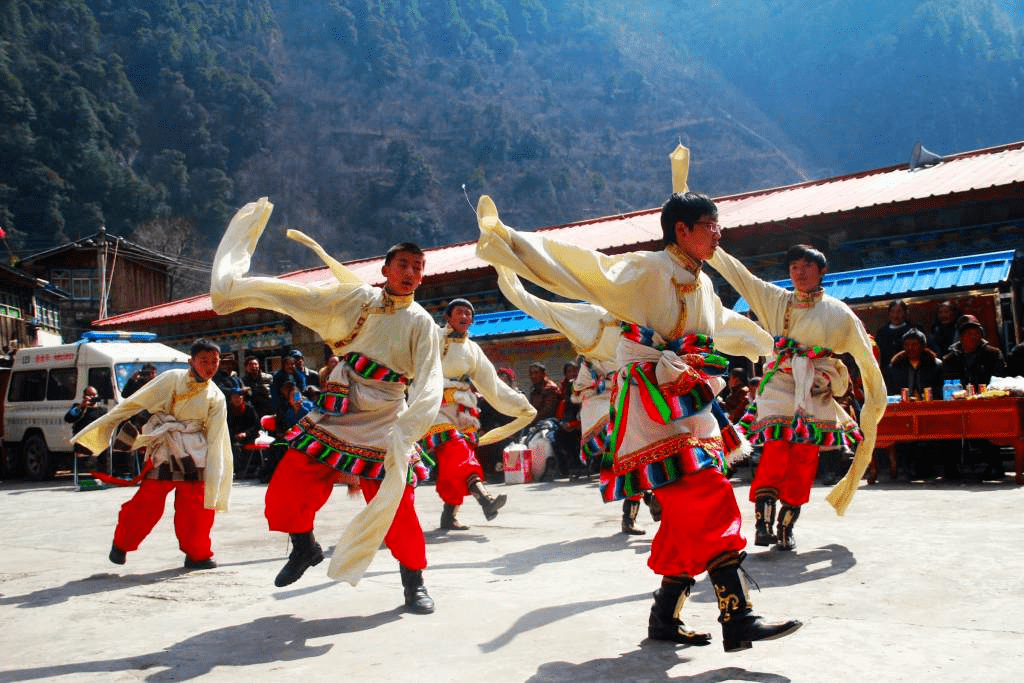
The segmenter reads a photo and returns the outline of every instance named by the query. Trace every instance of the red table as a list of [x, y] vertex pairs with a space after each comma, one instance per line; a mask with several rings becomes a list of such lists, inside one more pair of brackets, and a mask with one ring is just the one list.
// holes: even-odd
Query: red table
[[896, 443], [926, 440], [965, 439], [970, 438], [987, 439], [1001, 446], [1013, 446], [1015, 453], [1015, 480], [1018, 485], [1024, 484], [1024, 397], [1003, 397], [965, 400], [935, 401], [917, 401], [889, 404], [878, 426], [876, 448], [887, 448]]

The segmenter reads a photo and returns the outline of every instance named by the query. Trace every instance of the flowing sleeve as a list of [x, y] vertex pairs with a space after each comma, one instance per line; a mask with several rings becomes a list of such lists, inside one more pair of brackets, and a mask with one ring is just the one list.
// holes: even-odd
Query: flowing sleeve
[[[350, 296], [370, 287], [339, 263], [328, 263], [336, 277], [336, 282], [328, 284], [302, 284], [271, 277], [247, 276], [255, 247], [269, 220], [273, 206], [265, 197], [242, 207], [232, 218], [218, 247], [212, 267], [210, 296], [213, 308], [220, 316], [249, 308], [259, 308], [273, 310], [291, 317], [310, 329], [323, 330], [325, 312], [333, 311]], [[300, 233], [293, 231], [292, 237], [306, 245], [315, 244], [308, 237], [296, 238]], [[317, 244], [317, 254], [323, 253]]]
[[489, 197], [481, 196], [477, 209], [478, 223], [481, 233], [477, 246], [477, 256], [496, 266], [503, 266], [552, 292], [568, 298], [587, 301], [600, 305], [620, 319], [630, 320], [635, 304], [635, 292], [643, 287], [643, 269], [636, 266], [640, 255], [632, 253], [611, 256], [530, 233], [520, 233], [506, 226], [500, 221], [495, 205]]
[[505, 425], [492, 429], [480, 436], [479, 445], [484, 446], [501, 441], [530, 424], [536, 414], [536, 410], [529, 402], [526, 396], [510, 387], [499, 378], [493, 365], [477, 344], [473, 343], [473, 353], [475, 364], [471, 378], [474, 387], [493, 408], [502, 414], [514, 417], [513, 421]]
[[206, 468], [204, 475], [205, 508], [223, 512], [227, 511], [233, 477], [233, 457], [227, 423], [227, 413], [226, 402], [222, 393], [218, 390], [209, 392], [209, 406], [206, 422], [207, 455]]
[[753, 321], [725, 307], [719, 298], [715, 295], [716, 318], [715, 331], [713, 336], [716, 348], [726, 354], [737, 356], [744, 356], [757, 363], [759, 358], [769, 356], [773, 348], [773, 339], [771, 335]]
[[428, 430], [440, 407], [443, 390], [443, 376], [441, 366], [439, 338], [432, 320], [426, 314], [410, 329], [410, 341], [415, 368], [413, 381], [409, 389], [408, 403], [396, 419], [388, 439], [384, 458], [385, 476], [375, 497], [355, 516], [342, 533], [327, 572], [331, 578], [356, 585], [369, 565], [390, 527], [405, 490], [410, 455], [419, 436]]
[[130, 396], [119, 403], [105, 415], [89, 424], [79, 432], [71, 437], [71, 442], [80, 444], [95, 455], [107, 449], [112, 435], [121, 423], [144, 410], [154, 413], [159, 412], [169, 412], [170, 406], [179, 377], [180, 372], [168, 371], [159, 375]]
[[825, 498], [840, 517], [843, 515], [851, 502], [866, 469], [870, 463], [877, 436], [877, 425], [884, 413], [887, 403], [884, 379], [873, 354], [871, 342], [863, 325], [852, 312], [847, 309], [846, 335], [842, 339], [841, 347], [837, 351], [851, 353], [861, 373], [865, 399], [860, 415], [860, 426], [864, 439], [857, 447], [854, 458], [847, 473]]

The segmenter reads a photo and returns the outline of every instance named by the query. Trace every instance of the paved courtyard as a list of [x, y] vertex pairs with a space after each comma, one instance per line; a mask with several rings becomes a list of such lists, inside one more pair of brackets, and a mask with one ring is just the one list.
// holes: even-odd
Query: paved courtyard
[[[418, 489], [417, 506], [427, 534], [429, 568], [424, 577], [438, 610], [427, 617], [404, 613], [397, 563], [382, 550], [357, 588], [329, 580], [323, 563], [291, 586], [277, 590], [272, 582], [288, 551], [284, 535], [268, 533], [262, 515], [263, 485], [249, 481], [236, 483], [230, 513], [219, 515], [212, 535], [219, 569], [185, 573], [173, 533], [170, 507], [150, 538], [119, 567], [106, 560], [118, 508], [132, 490], [75, 491], [68, 477], [40, 484], [14, 481], [0, 483], [3, 553], [0, 568], [0, 681], [321, 681], [763, 681], [1018, 681], [1024, 668], [1023, 490], [1010, 483], [897, 483], [883, 482], [862, 488], [846, 516], [838, 519], [823, 501], [827, 488], [817, 485], [798, 523], [798, 553], [780, 553], [750, 546], [746, 567], [761, 588], [752, 595], [756, 611], [769, 618], [797, 617], [806, 623], [795, 635], [738, 653], [723, 653], [713, 592], [702, 576], [684, 615], [688, 624], [715, 634], [711, 646], [690, 648], [646, 640], [647, 613], [658, 580], [645, 565], [654, 525], [644, 508], [639, 519], [649, 535], [628, 537], [619, 533], [620, 505], [600, 503], [594, 480], [493, 487], [509, 495], [509, 505], [489, 524], [470, 499], [461, 514], [470, 531], [443, 533], [436, 529], [442, 504], [430, 486]], [[320, 515], [317, 535], [327, 549], [363, 503], [339, 487]], [[753, 537], [751, 505], [741, 502], [748, 539]], [[736, 480], [736, 495], [745, 502], [748, 481]]]

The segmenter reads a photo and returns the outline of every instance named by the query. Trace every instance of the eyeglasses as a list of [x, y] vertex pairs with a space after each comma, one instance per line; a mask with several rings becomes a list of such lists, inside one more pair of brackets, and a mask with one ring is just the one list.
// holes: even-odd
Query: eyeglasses
[[697, 225], [702, 225], [706, 226], [711, 233], [721, 235], [722, 233], [722, 227], [718, 221], [710, 220], [700, 220], [695, 223]]

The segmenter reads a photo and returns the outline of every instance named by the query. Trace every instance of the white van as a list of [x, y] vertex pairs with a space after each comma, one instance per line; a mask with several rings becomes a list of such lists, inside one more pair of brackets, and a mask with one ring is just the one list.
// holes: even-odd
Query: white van
[[159, 373], [170, 368], [186, 368], [189, 358], [187, 354], [155, 341], [156, 335], [151, 333], [107, 332], [85, 332], [79, 342], [58, 346], [21, 348], [15, 356], [2, 408], [4, 458], [7, 472], [23, 472], [33, 480], [49, 479], [57, 470], [71, 468], [72, 449], [69, 441], [73, 426], [63, 418], [73, 404], [80, 400], [85, 387], [90, 385], [96, 388], [100, 405], [110, 408], [121, 400], [121, 393], [131, 376], [147, 364], [153, 365]]

